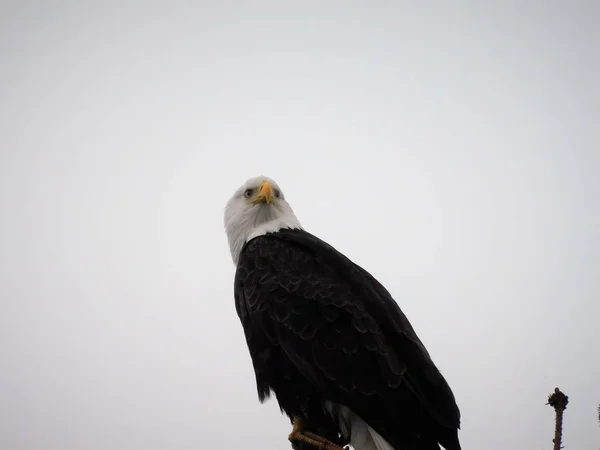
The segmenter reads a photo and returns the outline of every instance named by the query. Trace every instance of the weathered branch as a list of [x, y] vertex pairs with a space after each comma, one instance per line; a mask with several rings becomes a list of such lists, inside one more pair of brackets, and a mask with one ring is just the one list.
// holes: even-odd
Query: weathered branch
[[294, 441], [292, 444], [292, 448], [295, 450], [320, 450], [319, 447], [314, 446], [308, 443], [301, 441]]
[[562, 442], [563, 414], [567, 406], [568, 402], [568, 396], [561, 392], [557, 386], [554, 391], [548, 398], [548, 405], [552, 406], [555, 410], [556, 415], [555, 424], [555, 435], [553, 440], [554, 446], [554, 450], [560, 450]]
[[[297, 438], [292, 441], [291, 444], [293, 450], [349, 450], [345, 443], [340, 442], [340, 438], [336, 435], [325, 433], [315, 434], [308, 432], [304, 434], [304, 438]], [[306, 442], [311, 441], [313, 442]]]
[[[314, 445], [301, 441], [294, 441], [292, 444], [292, 449], [295, 450], [328, 450], [329, 448], [329, 444], [326, 449], [321, 445], [318, 446]], [[337, 447], [337, 445], [336, 444], [336, 448], [342, 448], [348, 449], [348, 447], [340, 447], [342, 446]]]

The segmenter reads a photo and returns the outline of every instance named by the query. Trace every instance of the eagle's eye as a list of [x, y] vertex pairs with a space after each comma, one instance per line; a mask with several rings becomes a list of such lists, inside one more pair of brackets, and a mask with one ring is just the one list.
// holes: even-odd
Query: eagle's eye
[[253, 189], [246, 189], [244, 193], [244, 197], [246, 198], [250, 198], [253, 192]]
[[280, 196], [280, 190], [278, 189], [274, 189], [274, 192], [273, 190], [275, 197], [279, 198]]

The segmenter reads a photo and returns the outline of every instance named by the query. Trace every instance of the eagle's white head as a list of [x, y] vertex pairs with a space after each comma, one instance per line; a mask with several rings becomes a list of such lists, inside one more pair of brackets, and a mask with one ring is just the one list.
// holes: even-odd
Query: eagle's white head
[[265, 176], [260, 176], [248, 180], [239, 188], [235, 192], [228, 202], [225, 208], [224, 223], [233, 261], [237, 265], [241, 251], [245, 243], [255, 237], [271, 232], [275, 232], [285, 228], [298, 229], [302, 228], [292, 209], [286, 200], [282, 191], [275, 181]]

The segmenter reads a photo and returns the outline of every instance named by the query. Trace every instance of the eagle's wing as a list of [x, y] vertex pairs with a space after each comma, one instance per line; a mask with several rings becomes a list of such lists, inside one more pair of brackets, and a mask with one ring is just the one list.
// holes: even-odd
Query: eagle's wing
[[389, 429], [396, 429], [404, 435], [417, 434], [432, 426], [454, 429], [458, 428], [460, 416], [452, 393], [404, 315], [386, 290], [372, 277], [330, 246], [308, 233], [290, 231], [256, 238], [249, 242], [242, 253], [236, 274], [236, 305], [245, 330], [258, 381], [261, 370], [267, 370], [261, 360], [268, 355], [252, 350], [279, 347], [304, 377], [327, 399], [347, 406], [383, 436], [389, 438]]

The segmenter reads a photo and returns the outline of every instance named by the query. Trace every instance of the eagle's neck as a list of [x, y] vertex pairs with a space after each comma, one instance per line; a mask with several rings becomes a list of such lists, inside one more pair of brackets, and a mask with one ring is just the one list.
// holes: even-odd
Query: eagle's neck
[[256, 237], [271, 233], [277, 232], [283, 229], [303, 229], [299, 221], [292, 210], [288, 207], [275, 216], [265, 221], [257, 221], [256, 217], [249, 217], [241, 222], [234, 232], [229, 234], [230, 249], [234, 264], [237, 265], [243, 247], [245, 243]]

